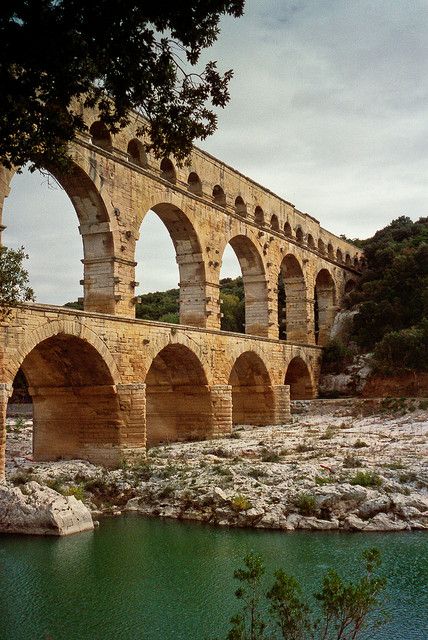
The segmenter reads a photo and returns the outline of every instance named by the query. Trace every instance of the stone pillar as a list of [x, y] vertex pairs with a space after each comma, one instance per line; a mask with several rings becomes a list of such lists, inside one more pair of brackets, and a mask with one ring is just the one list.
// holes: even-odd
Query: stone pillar
[[264, 275], [254, 274], [245, 274], [243, 277], [245, 296], [245, 334], [267, 337], [269, 332], [269, 324], [270, 320], [268, 308], [268, 283]]
[[223, 437], [232, 431], [232, 385], [214, 385], [210, 387], [212, 414], [212, 437]]
[[0, 483], [5, 477], [5, 464], [6, 442], [6, 416], [8, 400], [12, 392], [12, 385], [5, 383], [0, 383]]
[[142, 383], [132, 383], [130, 384], [117, 384], [116, 387], [118, 398], [120, 413], [123, 420], [123, 424], [120, 435], [120, 447], [123, 460], [131, 461], [136, 458], [141, 458], [146, 456], [146, 384]]
[[292, 342], [308, 343], [308, 314], [307, 295], [305, 283], [302, 277], [288, 277], [285, 284], [286, 298], [286, 340]]
[[207, 324], [206, 305], [206, 291], [202, 255], [199, 253], [185, 253], [176, 255], [176, 260], [179, 267], [180, 279], [179, 285], [180, 319], [180, 324], [182, 324], [204, 328]]
[[274, 420], [273, 424], [277, 425], [286, 424], [291, 421], [290, 400], [290, 385], [273, 385], [272, 388], [274, 404]]

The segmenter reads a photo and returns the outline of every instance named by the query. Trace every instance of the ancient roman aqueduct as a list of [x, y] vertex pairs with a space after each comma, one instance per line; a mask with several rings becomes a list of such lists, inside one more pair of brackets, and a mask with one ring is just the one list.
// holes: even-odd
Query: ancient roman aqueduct
[[[215, 437], [230, 432], [233, 424], [284, 424], [289, 418], [290, 397], [307, 398], [316, 395], [320, 354], [344, 294], [354, 285], [364, 261], [354, 246], [321, 228], [318, 221], [208, 154], [195, 148], [189, 165], [178, 169], [168, 158], [159, 161], [145, 153], [143, 144], [135, 137], [136, 122], [112, 138], [90, 112], [85, 114], [91, 132], [72, 143], [73, 171], [57, 177], [75, 206], [84, 247], [84, 311], [38, 304], [20, 305], [0, 327], [0, 476], [4, 471], [6, 407], [16, 373], [22, 368], [33, 400], [35, 460], [79, 457], [114, 467], [122, 459], [145, 453], [146, 444], [167, 440]], [[166, 226], [174, 244], [180, 277], [180, 325], [135, 320], [135, 247], [142, 219], [152, 209]], [[240, 261], [244, 281], [246, 329], [245, 335], [220, 331], [219, 277], [223, 251], [229, 242]], [[8, 194], [13, 172], [0, 167], [0, 231], [4, 199]], [[285, 306], [278, 315], [278, 278], [281, 273], [286, 291]], [[278, 316], [285, 336], [287, 340], [279, 340]]]

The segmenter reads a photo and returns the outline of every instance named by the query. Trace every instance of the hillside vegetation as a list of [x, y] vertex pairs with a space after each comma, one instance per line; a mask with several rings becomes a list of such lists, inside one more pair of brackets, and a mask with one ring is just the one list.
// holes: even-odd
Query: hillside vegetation
[[377, 370], [385, 374], [399, 373], [407, 370], [428, 371], [428, 218], [421, 218], [415, 223], [406, 216], [401, 216], [379, 231], [371, 238], [357, 242], [364, 251], [368, 266], [357, 288], [349, 295], [348, 306], [357, 307], [359, 311], [355, 317], [352, 338], [363, 351], [374, 351], [374, 363]]

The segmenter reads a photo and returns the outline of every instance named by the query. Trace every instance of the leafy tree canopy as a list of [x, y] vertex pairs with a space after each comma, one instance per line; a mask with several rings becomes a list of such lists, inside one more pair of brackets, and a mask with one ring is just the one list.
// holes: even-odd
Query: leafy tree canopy
[[359, 312], [354, 321], [354, 337], [358, 344], [365, 349], [375, 349], [375, 357], [380, 370], [392, 373], [401, 369], [411, 369], [428, 370], [428, 337], [426, 326], [428, 321], [428, 218], [421, 218], [414, 223], [410, 218], [403, 216], [393, 221], [387, 226], [379, 231], [371, 238], [362, 242], [368, 266], [357, 289], [350, 294], [350, 303], [359, 305]]
[[210, 62], [199, 73], [196, 68], [201, 52], [215, 41], [219, 33], [219, 20], [224, 13], [238, 18], [243, 12], [244, 0], [181, 0], [152, 3], [128, 0], [3, 0], [0, 10], [0, 38], [2, 50], [0, 61], [0, 160], [5, 166], [31, 164], [32, 169], [55, 165], [67, 166], [67, 146], [77, 132], [87, 131], [80, 112], [81, 106], [97, 107], [101, 119], [113, 134], [128, 124], [134, 110], [146, 118], [147, 124], [141, 126], [138, 135], [149, 134], [153, 152], [158, 156], [172, 154], [181, 162], [189, 154], [194, 138], [204, 139], [216, 130], [216, 116], [211, 107], [224, 107], [229, 99], [228, 84], [233, 72], [219, 73], [214, 62]]
[[28, 274], [23, 265], [24, 260], [28, 258], [22, 246], [19, 250], [10, 249], [2, 245], [0, 248], [0, 320], [5, 318], [10, 312], [10, 308], [15, 306], [23, 302], [34, 300], [34, 292], [29, 286], [29, 279]]

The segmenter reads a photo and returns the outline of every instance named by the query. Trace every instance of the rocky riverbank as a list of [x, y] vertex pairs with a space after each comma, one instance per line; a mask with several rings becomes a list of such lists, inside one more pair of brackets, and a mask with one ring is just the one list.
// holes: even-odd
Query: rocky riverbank
[[219, 525], [282, 529], [385, 531], [428, 529], [428, 401], [420, 400], [385, 400], [381, 402], [350, 400], [296, 403], [293, 423], [280, 427], [237, 427], [230, 437], [218, 440], [163, 445], [150, 450], [146, 460], [110, 472], [83, 461], [33, 462], [31, 458], [32, 425], [29, 419], [9, 419], [7, 458], [8, 484], [18, 486], [34, 480], [66, 495], [83, 500], [95, 516], [133, 511], [149, 516], [199, 520]]

